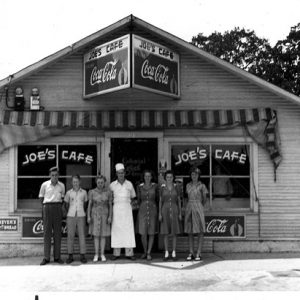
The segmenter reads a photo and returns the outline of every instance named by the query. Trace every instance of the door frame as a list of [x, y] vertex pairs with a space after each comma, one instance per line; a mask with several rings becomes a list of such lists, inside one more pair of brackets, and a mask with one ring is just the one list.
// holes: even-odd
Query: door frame
[[131, 131], [127, 132], [121, 131], [109, 131], [104, 133], [104, 142], [103, 165], [103, 173], [106, 174], [107, 181], [110, 182], [111, 180], [110, 176], [111, 172], [111, 164], [110, 160], [111, 160], [110, 156], [111, 146], [111, 138], [146, 138], [157, 138], [158, 152], [157, 150], [158, 155], [157, 160], [158, 162], [163, 159], [164, 159], [164, 136], [162, 131], [153, 132], [143, 131]]

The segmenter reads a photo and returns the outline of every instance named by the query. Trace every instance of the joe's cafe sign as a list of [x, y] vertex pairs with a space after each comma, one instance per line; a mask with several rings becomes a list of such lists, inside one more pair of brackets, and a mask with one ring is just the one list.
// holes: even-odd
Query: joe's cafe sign
[[142, 89], [176, 98], [180, 98], [179, 65], [179, 55], [170, 49], [154, 42], [140, 37], [136, 35], [127, 35], [96, 47], [84, 55], [84, 99], [98, 95], [130, 87]]

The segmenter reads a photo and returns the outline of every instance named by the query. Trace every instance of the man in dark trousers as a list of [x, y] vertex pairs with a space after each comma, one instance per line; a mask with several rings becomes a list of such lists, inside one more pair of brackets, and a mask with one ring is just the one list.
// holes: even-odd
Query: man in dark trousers
[[40, 189], [39, 196], [42, 203], [43, 209], [43, 216], [44, 238], [44, 258], [40, 265], [44, 265], [50, 262], [51, 243], [52, 231], [53, 229], [54, 249], [54, 261], [60, 264], [64, 263], [60, 256], [61, 246], [61, 237], [62, 215], [62, 206], [63, 200], [65, 193], [65, 187], [63, 183], [58, 180], [59, 175], [59, 171], [57, 167], [54, 167], [49, 170], [50, 180], [43, 182]]

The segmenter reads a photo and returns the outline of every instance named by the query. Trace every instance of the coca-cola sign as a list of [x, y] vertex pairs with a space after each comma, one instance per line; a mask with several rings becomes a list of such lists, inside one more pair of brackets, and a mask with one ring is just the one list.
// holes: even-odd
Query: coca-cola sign
[[179, 55], [173, 51], [161, 45], [135, 35], [132, 36], [133, 51], [133, 87], [144, 89], [176, 98], [179, 98], [180, 94], [179, 69]]
[[117, 39], [96, 47], [84, 55], [84, 98], [87, 98], [98, 95], [130, 87], [129, 56], [130, 46], [129, 35], [126, 35]]
[[[23, 217], [22, 226], [22, 237], [29, 238], [34, 238], [43, 237], [44, 232], [43, 227], [43, 220], [39, 217]], [[61, 228], [62, 232], [62, 236], [65, 237], [67, 236], [67, 227], [66, 220], [62, 220], [62, 224]]]
[[206, 230], [205, 236], [210, 237], [215, 237], [236, 238], [244, 238], [245, 236], [245, 216], [205, 216]]

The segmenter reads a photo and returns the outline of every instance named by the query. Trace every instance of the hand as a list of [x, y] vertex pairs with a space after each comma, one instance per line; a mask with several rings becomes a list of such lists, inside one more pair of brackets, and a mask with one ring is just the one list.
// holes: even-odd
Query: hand
[[90, 224], [91, 220], [91, 218], [89, 216], [87, 219], [87, 223]]
[[182, 218], [182, 215], [180, 213], [179, 215], [179, 219], [181, 222]]
[[107, 223], [110, 224], [111, 224], [112, 218], [109, 216], [107, 220]]
[[159, 222], [163, 221], [162, 220], [162, 216], [163, 215], [159, 214]]

